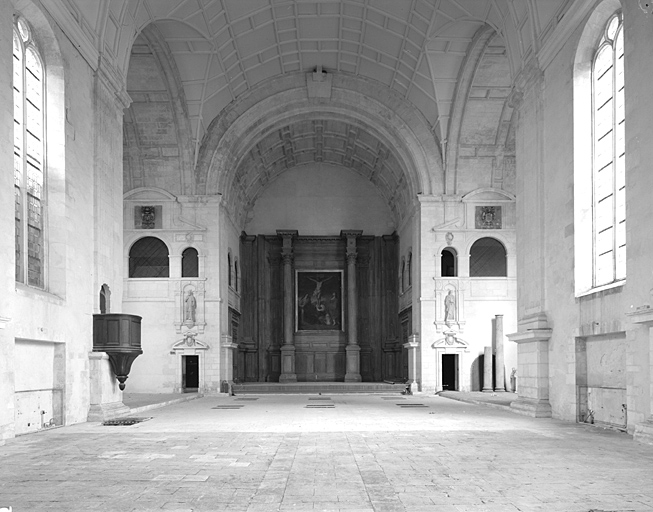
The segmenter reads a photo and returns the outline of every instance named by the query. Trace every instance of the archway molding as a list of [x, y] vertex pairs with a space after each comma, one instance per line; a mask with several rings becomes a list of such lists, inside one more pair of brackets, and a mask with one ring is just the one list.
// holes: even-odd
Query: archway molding
[[368, 79], [333, 73], [331, 97], [327, 99], [309, 99], [306, 89], [306, 74], [298, 73], [266, 82], [245, 95], [211, 123], [201, 149], [196, 174], [199, 193], [211, 194], [222, 193], [229, 204], [233, 204], [235, 174], [239, 164], [257, 141], [272, 130], [302, 117], [307, 117], [342, 120], [362, 127], [375, 135], [383, 144], [392, 149], [399, 162], [411, 197], [415, 197], [419, 194], [429, 195], [443, 193], [442, 161], [438, 142], [433, 135], [427, 122], [416, 108], [383, 85]]

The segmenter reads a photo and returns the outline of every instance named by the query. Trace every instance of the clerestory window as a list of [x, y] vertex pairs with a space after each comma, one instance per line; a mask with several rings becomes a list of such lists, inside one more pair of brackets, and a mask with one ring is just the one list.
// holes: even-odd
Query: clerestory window
[[44, 89], [45, 91], [43, 61], [33, 38], [31, 28], [22, 17], [16, 15], [14, 19], [13, 36], [13, 80], [14, 106], [14, 167], [15, 189], [15, 269], [16, 281], [40, 288], [44, 288], [44, 211], [45, 169], [45, 132], [44, 128], [45, 110]]

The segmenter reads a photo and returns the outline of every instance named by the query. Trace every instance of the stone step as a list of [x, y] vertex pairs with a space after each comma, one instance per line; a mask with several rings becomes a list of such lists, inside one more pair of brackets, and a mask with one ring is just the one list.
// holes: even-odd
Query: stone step
[[260, 383], [253, 382], [249, 383], [234, 383], [232, 388], [235, 395], [244, 394], [333, 394], [355, 393], [366, 394], [376, 393], [383, 394], [388, 393], [395, 394], [399, 394], [405, 390], [405, 384], [394, 384], [373, 382], [359, 383], [331, 382], [308, 382], [286, 383]]

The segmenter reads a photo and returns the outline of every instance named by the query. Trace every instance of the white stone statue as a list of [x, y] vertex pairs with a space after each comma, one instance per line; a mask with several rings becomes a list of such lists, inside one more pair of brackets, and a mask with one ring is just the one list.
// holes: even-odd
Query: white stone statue
[[196, 305], [197, 307], [196, 299], [193, 294], [193, 290], [190, 290], [187, 295], [185, 302], [185, 307], [184, 320], [187, 322], [195, 323], [196, 313]]
[[455, 321], [456, 314], [456, 310], [455, 297], [452, 290], [449, 290], [447, 295], [445, 296], [444, 303], [445, 312], [444, 315], [444, 320], [447, 324], [451, 321]]

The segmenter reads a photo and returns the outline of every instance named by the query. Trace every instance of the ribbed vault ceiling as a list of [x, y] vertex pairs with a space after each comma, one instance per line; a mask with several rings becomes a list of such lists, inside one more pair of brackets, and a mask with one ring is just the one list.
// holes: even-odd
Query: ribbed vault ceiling
[[241, 162], [237, 169], [234, 184], [241, 199], [251, 205], [259, 196], [268, 183], [290, 168], [314, 162], [321, 162], [333, 164], [351, 169], [372, 182], [378, 189], [394, 213], [408, 205], [407, 188], [403, 171], [394, 153], [373, 134], [363, 127], [339, 120], [325, 119], [299, 120], [276, 128], [260, 139]]

